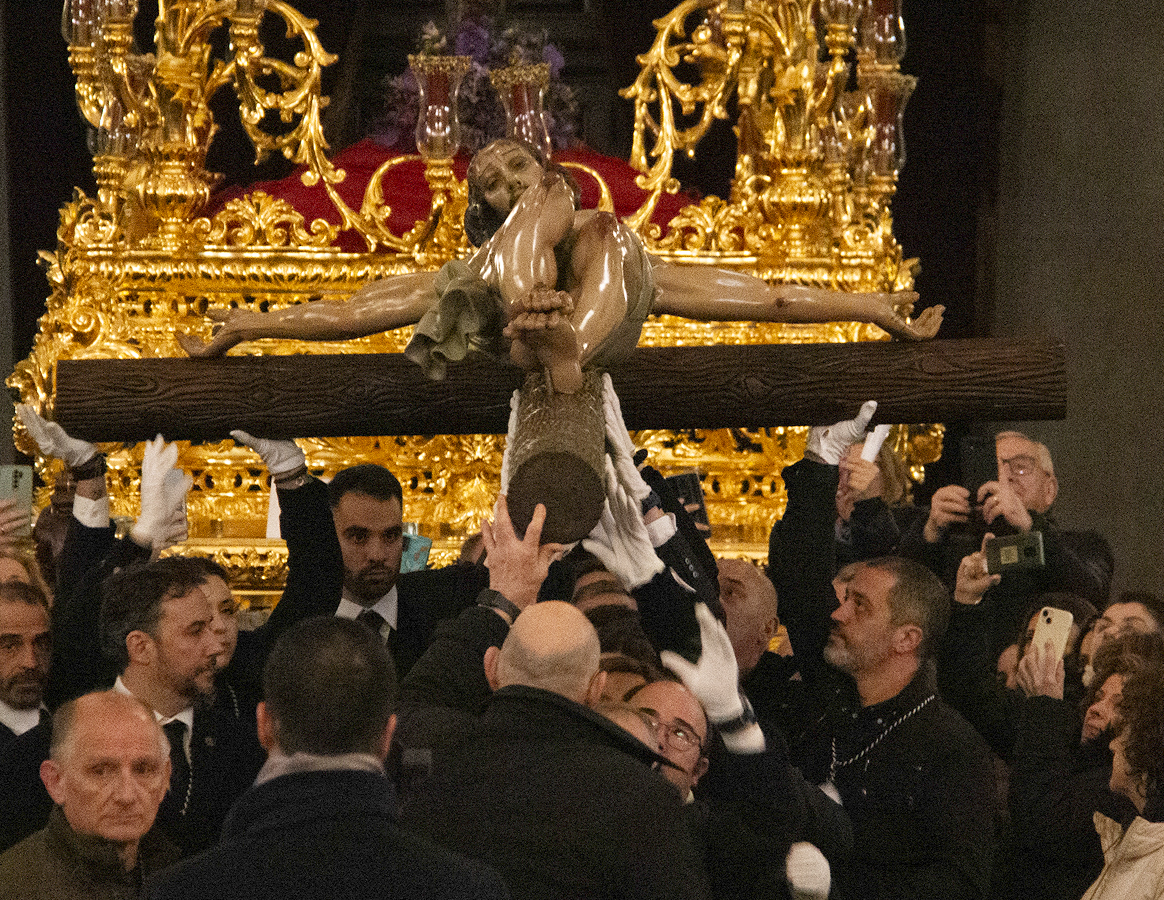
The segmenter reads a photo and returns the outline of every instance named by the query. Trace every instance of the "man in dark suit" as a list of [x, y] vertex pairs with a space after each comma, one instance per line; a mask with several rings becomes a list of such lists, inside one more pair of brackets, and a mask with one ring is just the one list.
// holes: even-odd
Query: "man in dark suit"
[[458, 566], [400, 574], [403, 543], [401, 484], [389, 470], [376, 464], [362, 464], [340, 471], [328, 485], [330, 503], [343, 560], [343, 597], [334, 613], [341, 618], [357, 619], [381, 634], [393, 657], [398, 675], [402, 677], [423, 654], [437, 622], [455, 616], [463, 609], [473, 604], [480, 590], [488, 586], [488, 576], [483, 566]]
[[230, 896], [307, 899], [357, 896], [371, 898], [503, 898], [509, 896], [499, 876], [486, 866], [437, 847], [397, 826], [390, 784], [383, 769], [395, 726], [392, 706], [396, 679], [386, 650], [368, 629], [344, 619], [323, 617], [306, 620], [290, 630], [277, 642], [264, 671], [264, 699], [257, 711], [260, 740], [270, 755], [253, 788], [242, 796], [227, 818], [221, 844], [161, 875], [147, 890], [147, 897], [173, 899]]

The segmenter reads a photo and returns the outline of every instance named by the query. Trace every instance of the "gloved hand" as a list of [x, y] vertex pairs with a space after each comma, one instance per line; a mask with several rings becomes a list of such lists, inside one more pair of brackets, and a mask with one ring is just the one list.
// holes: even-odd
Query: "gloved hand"
[[646, 583], [665, 568], [662, 560], [657, 556], [641, 514], [640, 501], [631, 496], [621, 483], [613, 461], [606, 457], [606, 499], [601, 517], [589, 536], [583, 539], [582, 546], [597, 557], [607, 569], [621, 578], [630, 590]]
[[305, 466], [305, 455], [295, 442], [290, 440], [274, 440], [255, 437], [244, 431], [235, 429], [230, 432], [231, 437], [238, 443], [248, 447], [258, 454], [273, 478], [289, 474]]
[[160, 434], [146, 444], [143, 456], [141, 482], [141, 513], [129, 533], [133, 541], [143, 547], [152, 547], [156, 550], [164, 549], [175, 533], [174, 522], [179, 514], [185, 515], [186, 494], [192, 482], [190, 475], [174, 468], [177, 460], [178, 449], [176, 444], [166, 444]]
[[793, 900], [827, 900], [831, 884], [831, 871], [827, 860], [819, 849], [813, 844], [804, 841], [792, 844], [786, 860], [786, 876]]
[[618, 479], [632, 498], [640, 504], [650, 494], [651, 490], [642, 477], [634, 461], [636, 450], [627, 430], [621, 412], [620, 401], [615, 391], [609, 374], [603, 373], [603, 398], [605, 429], [609, 455], [613, 461]]
[[42, 455], [60, 459], [70, 468], [77, 468], [90, 461], [101, 453], [98, 447], [91, 443], [70, 437], [59, 424], [44, 419], [28, 404], [16, 404], [17, 414]]
[[856, 418], [839, 422], [830, 426], [816, 426], [811, 429], [806, 451], [814, 454], [829, 465], [837, 465], [849, 446], [862, 440], [869, 422], [877, 407], [876, 401], [870, 400], [863, 404]]
[[738, 666], [730, 638], [723, 624], [715, 618], [706, 604], [701, 602], [695, 605], [695, 614], [699, 623], [702, 651], [698, 663], [693, 664], [676, 653], [664, 650], [659, 654], [663, 665], [675, 674], [700, 702], [710, 722], [717, 724], [728, 722], [741, 716], [744, 709], [739, 690]]
[[502, 459], [500, 478], [501, 487], [500, 494], [508, 495], [510, 473], [509, 469], [511, 453], [517, 428], [517, 418], [520, 396], [520, 391], [515, 390], [511, 397], [511, 410], [509, 419], [505, 446]]

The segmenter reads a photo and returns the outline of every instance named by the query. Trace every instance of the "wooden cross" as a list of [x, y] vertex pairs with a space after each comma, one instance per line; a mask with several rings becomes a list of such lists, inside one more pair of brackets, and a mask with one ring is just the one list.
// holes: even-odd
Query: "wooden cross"
[[[640, 348], [611, 374], [629, 430], [828, 424], [854, 415], [863, 400], [879, 401], [875, 422], [907, 423], [1064, 419], [1067, 411], [1064, 345], [1049, 340], [973, 339], [918, 342], [863, 342], [832, 344]], [[511, 365], [480, 359], [449, 366], [447, 380], [434, 383], [401, 354], [344, 355], [245, 356], [214, 359], [67, 360], [57, 363], [54, 417], [70, 435], [87, 440], [137, 442], [161, 433], [168, 440], [222, 440], [236, 427], [267, 438], [505, 433], [512, 391], [521, 385], [524, 373]]]

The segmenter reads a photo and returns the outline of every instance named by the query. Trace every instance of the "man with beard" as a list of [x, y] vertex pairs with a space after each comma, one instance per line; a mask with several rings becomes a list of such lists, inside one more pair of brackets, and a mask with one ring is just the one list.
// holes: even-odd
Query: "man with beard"
[[950, 600], [941, 582], [920, 564], [893, 556], [861, 562], [842, 590], [833, 588], [835, 500], [840, 456], [849, 444], [861, 439], [874, 409], [867, 405], [859, 419], [812, 431], [805, 458], [782, 472], [789, 499], [785, 515], [773, 530], [771, 564], [775, 572], [782, 613], [803, 673], [826, 710], [804, 723], [792, 755], [808, 780], [821, 786], [843, 805], [852, 820], [855, 848], [851, 865], [834, 872], [833, 897], [976, 898], [987, 896], [990, 869], [994, 789], [987, 746], [963, 719], [936, 696], [931, 656], [947, 625]]
[[51, 638], [49, 612], [45, 599], [35, 587], [19, 582], [0, 583], [0, 747], [36, 726], [40, 721], [51, 656]]
[[359, 620], [381, 634], [392, 655], [399, 678], [403, 676], [421, 656], [438, 621], [456, 616], [462, 609], [472, 605], [481, 589], [488, 586], [488, 574], [482, 565], [458, 566], [400, 574], [403, 546], [402, 487], [390, 470], [376, 464], [362, 464], [340, 471], [328, 485], [329, 498], [343, 560], [343, 595], [334, 615]]

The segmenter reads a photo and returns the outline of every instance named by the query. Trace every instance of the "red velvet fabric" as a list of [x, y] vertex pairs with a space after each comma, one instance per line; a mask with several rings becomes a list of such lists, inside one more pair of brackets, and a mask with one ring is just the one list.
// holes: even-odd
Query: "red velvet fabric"
[[[431, 193], [424, 177], [424, 165], [419, 159], [404, 161], [386, 174], [383, 184], [385, 200], [392, 210], [387, 225], [395, 235], [405, 234], [418, 220], [427, 217], [431, 204]], [[286, 200], [310, 222], [319, 218], [338, 225], [341, 217], [320, 185], [305, 187], [300, 177], [302, 169], [284, 179], [225, 188], [212, 198], [209, 214], [217, 212], [230, 200], [258, 191]], [[577, 162], [592, 168], [600, 174], [610, 188], [617, 215], [621, 218], [639, 209], [647, 194], [634, 183], [637, 172], [624, 160], [599, 154], [586, 147], [556, 152], [555, 159], [560, 162]], [[374, 172], [387, 160], [400, 155], [367, 137], [333, 157], [333, 165], [347, 173], [337, 189], [344, 202], [357, 211], [361, 206], [365, 189]], [[681, 194], [661, 196], [651, 221], [664, 227], [684, 205], [694, 202], [692, 196]], [[582, 208], [593, 208], [598, 204], [599, 189], [592, 178], [573, 170], [582, 194]], [[360, 252], [366, 249], [365, 241], [352, 229], [337, 236], [336, 245], [345, 251]], [[456, 174], [463, 179], [470, 159], [468, 153], [460, 153], [454, 163]]]

